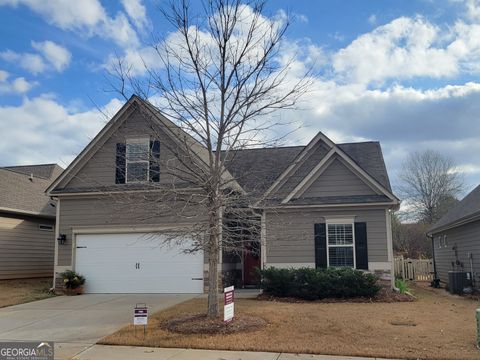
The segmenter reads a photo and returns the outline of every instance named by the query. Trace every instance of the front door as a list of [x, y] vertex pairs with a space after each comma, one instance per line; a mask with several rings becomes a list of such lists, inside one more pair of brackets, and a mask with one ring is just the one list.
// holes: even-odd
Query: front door
[[244, 249], [244, 285], [246, 286], [259, 285], [259, 277], [255, 270], [257, 268], [261, 268], [260, 243], [257, 241], [252, 241], [247, 243]]

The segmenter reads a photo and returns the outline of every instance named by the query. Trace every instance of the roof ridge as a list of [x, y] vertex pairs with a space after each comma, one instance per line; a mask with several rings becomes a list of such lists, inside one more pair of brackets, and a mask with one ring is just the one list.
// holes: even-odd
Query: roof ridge
[[339, 143], [335, 144], [338, 146], [339, 145], [343, 145], [360, 144], [373, 143], [380, 144], [380, 141], [376, 140], [372, 140], [371, 141], [367, 141], [353, 142]]
[[[0, 167], [0, 170], [8, 171], [22, 176], [30, 177], [32, 175], [23, 172], [19, 172], [14, 170], [7, 167]], [[51, 178], [41, 176], [39, 175], [34, 175], [33, 177], [36, 179], [40, 179], [48, 181]]]
[[20, 165], [13, 165], [1, 166], [0, 168], [17, 168], [24, 167], [41, 166], [60, 166], [56, 163], [45, 163], [43, 164], [38, 164]]

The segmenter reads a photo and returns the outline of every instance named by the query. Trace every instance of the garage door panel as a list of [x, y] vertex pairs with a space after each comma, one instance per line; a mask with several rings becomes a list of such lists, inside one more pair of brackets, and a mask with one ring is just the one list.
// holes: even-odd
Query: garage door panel
[[86, 277], [85, 292], [97, 293], [203, 293], [203, 253], [188, 254], [184, 253], [182, 247], [188, 247], [189, 242], [186, 238], [182, 246], [175, 246], [171, 244], [162, 244], [162, 238], [155, 234], [130, 234], [99, 234], [77, 235], [76, 240], [76, 270]]

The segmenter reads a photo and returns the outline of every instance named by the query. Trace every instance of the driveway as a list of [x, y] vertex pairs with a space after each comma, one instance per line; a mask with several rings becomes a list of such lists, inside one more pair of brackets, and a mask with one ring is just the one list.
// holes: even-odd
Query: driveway
[[133, 314], [133, 309], [136, 303], [146, 303], [151, 313], [161, 310], [194, 297], [194, 294], [87, 294], [79, 296], [62, 296], [0, 309], [0, 341], [55, 341], [55, 359], [67, 359], [91, 346], [105, 336], [132, 322]]

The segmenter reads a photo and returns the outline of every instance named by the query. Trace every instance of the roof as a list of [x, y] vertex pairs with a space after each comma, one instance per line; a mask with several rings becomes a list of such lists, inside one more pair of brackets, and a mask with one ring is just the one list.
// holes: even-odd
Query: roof
[[226, 168], [243, 188], [250, 194], [263, 194], [269, 187], [292, 162], [304, 148], [304, 146], [295, 146], [291, 147], [261, 148], [235, 150], [231, 151], [228, 161], [226, 161]]
[[51, 183], [63, 170], [61, 167], [55, 164], [39, 164], [41, 165], [9, 166], [0, 168], [0, 211], [40, 216], [55, 217], [55, 203], [44, 192]]
[[479, 185], [446, 214], [436, 223], [429, 229], [429, 233], [434, 233], [445, 228], [450, 227], [455, 227], [468, 222], [475, 220], [480, 213], [480, 185]]
[[[252, 149], [245, 149], [232, 151], [231, 160], [226, 163], [226, 166], [229, 171], [237, 180], [240, 185], [248, 192], [258, 193], [266, 191], [280, 175], [292, 162], [306, 146], [294, 146], [292, 147], [262, 148]], [[391, 192], [391, 187], [379, 142], [374, 142], [345, 143], [336, 145], [344, 152], [358, 165], [383, 186]]]

